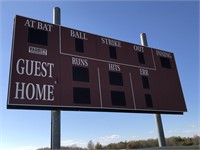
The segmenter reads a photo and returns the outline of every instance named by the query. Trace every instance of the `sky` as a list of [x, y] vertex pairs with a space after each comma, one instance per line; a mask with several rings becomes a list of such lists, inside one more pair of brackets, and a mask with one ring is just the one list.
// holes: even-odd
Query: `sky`
[[[26, 1], [19, 1], [1, 0], [0, 3], [0, 149], [7, 150], [32, 150], [43, 147], [50, 147], [51, 121], [51, 111], [43, 110], [25, 110], [13, 109], [11, 110], [6, 108], [10, 62], [13, 26], [13, 20], [16, 14], [52, 23], [53, 9], [56, 6], [61, 8], [61, 25], [72, 28], [112, 38], [137, 44], [141, 44], [139, 35], [146, 32], [149, 46], [168, 51], [173, 52], [175, 56], [180, 79], [188, 111], [182, 115], [161, 114], [165, 137], [180, 136], [191, 137], [195, 135], [199, 135], [199, 101], [198, 86], [199, 82], [198, 78], [199, 74], [199, 1], [103, 1], [53, 1], [46, 0]], [[68, 146], [76, 144], [77, 146], [86, 147], [89, 140], [92, 140], [94, 143], [99, 142], [104, 145], [113, 142], [135, 140], [153, 138], [157, 138], [157, 131], [154, 118], [154, 114], [140, 113], [83, 112], [77, 111], [61, 111], [61, 146]]]

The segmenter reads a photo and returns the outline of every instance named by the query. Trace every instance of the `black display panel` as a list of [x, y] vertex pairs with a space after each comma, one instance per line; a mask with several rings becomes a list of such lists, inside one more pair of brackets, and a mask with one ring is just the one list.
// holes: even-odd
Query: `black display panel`
[[140, 52], [136, 53], [138, 54], [138, 59], [140, 64], [145, 64], [144, 53]]
[[163, 68], [171, 69], [171, 65], [170, 60], [169, 58], [161, 57], [160, 58], [161, 64]]
[[143, 88], [145, 89], [149, 89], [150, 88], [149, 83], [148, 77], [146, 76], [141, 76], [142, 78]]
[[80, 52], [83, 53], [84, 51], [84, 44], [82, 39], [75, 38], [75, 48], [76, 52]]
[[150, 94], [145, 94], [145, 99], [146, 105], [148, 108], [152, 108], [153, 106], [152, 98]]
[[109, 72], [109, 81], [111, 85], [116, 85], [123, 86], [123, 82], [122, 73], [116, 72]]
[[110, 58], [115, 59], [117, 59], [116, 47], [110, 46], [109, 45], [109, 50]]
[[111, 91], [111, 95], [112, 105], [121, 106], [126, 106], [126, 103], [125, 96], [124, 92], [120, 91]]
[[30, 43], [42, 45], [47, 46], [48, 44], [48, 33], [47, 31], [39, 30], [32, 28], [28, 28], [28, 42]]
[[73, 89], [73, 93], [74, 103], [83, 104], [90, 104], [91, 103], [90, 98], [90, 90], [91, 89], [87, 88], [74, 87]]
[[78, 67], [79, 66], [74, 66], [72, 67], [73, 81], [76, 81], [89, 82], [89, 72], [88, 68]]

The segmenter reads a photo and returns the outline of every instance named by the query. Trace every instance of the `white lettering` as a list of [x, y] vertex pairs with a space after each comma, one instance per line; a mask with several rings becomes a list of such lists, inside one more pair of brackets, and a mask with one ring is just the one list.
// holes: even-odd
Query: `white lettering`
[[[34, 76], [40, 76], [40, 68], [41, 62], [37, 61], [35, 61], [35, 72]], [[39, 73], [38, 74], [38, 72], [39, 72]]]
[[20, 62], [24, 63], [24, 59], [19, 59], [16, 64], [16, 69], [17, 73], [21, 75], [24, 74], [24, 69], [26, 68], [22, 67], [19, 69], [19, 66]]
[[33, 20], [29, 20], [27, 19], [24, 25], [25, 26], [31, 27], [34, 28], [35, 21]]
[[29, 76], [33, 75], [34, 76], [39, 76], [37, 77], [41, 76], [44, 77], [48, 76], [49, 78], [53, 78], [52, 72], [54, 65], [53, 63], [43, 62], [30, 60], [24, 59], [19, 59], [16, 64], [16, 70], [18, 74], [23, 75], [24, 75], [24, 74]]
[[[40, 85], [39, 84], [36, 84], [36, 98], [35, 98], [36, 100], [46, 100], [46, 85], [43, 85], [42, 88], [40, 88]], [[43, 89], [41, 90], [41, 89]], [[43, 98], [42, 98], [43, 97]]]
[[[34, 61], [30, 60], [32, 61], [28, 60], [25, 60], [26, 67], [25, 65], [26, 71], [26, 75], [30, 75], [29, 76], [33, 74], [33, 66], [34, 68], [33, 64], [34, 66]], [[30, 64], [30, 68], [29, 66]], [[30, 73], [29, 71], [30, 69]], [[29, 64], [29, 62], [30, 62], [30, 63]]]
[[[47, 75], [47, 69], [45, 67], [46, 63], [44, 61], [41, 66], [41, 70], [42, 70], [44, 71], [39, 74], [43, 77], [46, 77]], [[52, 72], [51, 72], [52, 68], [50, 68], [50, 72], [51, 74], [48, 76], [52, 78]]]
[[40, 22], [38, 22], [37, 26], [37, 30], [38, 29], [46, 31], [50, 31], [51, 33], [53, 25], [48, 24]]
[[86, 59], [84, 59], [72, 57], [72, 65], [82, 66], [87, 67], [88, 67], [88, 60]]
[[39, 21], [38, 24], [37, 29], [39, 29], [43, 30], [42, 25], [41, 21], [40, 23]]
[[156, 54], [159, 56], [167, 58], [172, 58], [172, 55], [171, 54], [167, 52], [161, 51], [156, 50]]
[[102, 44], [105, 44], [105, 42], [104, 38], [101, 38], [102, 42]]
[[75, 31], [74, 30], [70, 30], [71, 35], [70, 33], [71, 38], [72, 37], [75, 37]]
[[14, 99], [21, 100], [21, 99], [34, 100], [42, 100], [53, 101], [54, 99], [54, 85], [45, 85], [44, 83], [44, 85], [29, 83], [20, 82], [16, 82], [16, 86], [15, 95]]
[[53, 93], [54, 87], [53, 85], [52, 85], [48, 85], [48, 99], [46, 100], [53, 101], [54, 99]]
[[121, 71], [120, 66], [121, 65], [112, 64], [108, 64], [109, 66], [109, 70], [112, 71]]
[[84, 40], [88, 40], [86, 37], [86, 33], [78, 31], [70, 30], [70, 36], [76, 38], [83, 39]]
[[[21, 85], [21, 88], [19, 88], [19, 84], [20, 84], [19, 82], [15, 82], [16, 86], [15, 95], [14, 99], [20, 99], [24, 99], [24, 87], [25, 83], [22, 82]], [[19, 92], [21, 92], [21, 97], [19, 98]]]
[[142, 46], [134, 45], [133, 48], [135, 51], [144, 53], [144, 50]]
[[103, 38], [101, 38], [102, 44], [104, 44], [117, 47], [121, 47], [121, 42], [119, 41], [109, 39], [101, 37]]
[[52, 78], [53, 76], [52, 77], [52, 72], [54, 65], [53, 63], [48, 63], [49, 69], [49, 77]]
[[[26, 87], [26, 97], [28, 100], [32, 100], [34, 98], [35, 94], [35, 89], [33, 83], [28, 83]], [[31, 87], [29, 90], [30, 85]]]
[[146, 69], [140, 68], [140, 75], [145, 76], [149, 76], [148, 70]]

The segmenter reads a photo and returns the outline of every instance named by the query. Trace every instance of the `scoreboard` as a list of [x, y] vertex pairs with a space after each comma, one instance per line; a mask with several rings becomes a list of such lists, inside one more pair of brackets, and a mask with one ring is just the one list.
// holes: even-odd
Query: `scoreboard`
[[14, 26], [12, 52], [9, 87], [8, 92], [8, 102], [7, 107], [17, 109], [49, 109], [72, 110], [96, 111], [115, 112], [131, 112], [162, 113], [181, 114], [187, 110], [177, 70], [175, 59], [173, 53], [157, 49], [126, 42], [65, 27], [33, 19], [20, 16], [15, 16]]

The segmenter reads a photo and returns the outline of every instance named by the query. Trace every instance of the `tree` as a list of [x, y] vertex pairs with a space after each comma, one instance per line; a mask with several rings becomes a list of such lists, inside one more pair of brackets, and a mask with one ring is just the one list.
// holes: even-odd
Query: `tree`
[[101, 144], [98, 142], [97, 143], [95, 146], [95, 149], [102, 149], [103, 148]]
[[194, 145], [199, 145], [200, 143], [200, 136], [196, 135], [192, 138], [192, 140]]
[[180, 146], [182, 141], [183, 141], [181, 137], [180, 136], [176, 137], [174, 136], [167, 139], [167, 145], [172, 146]]
[[94, 148], [94, 144], [92, 140], [91, 139], [88, 143], [88, 146], [87, 144], [88, 149], [93, 150]]

